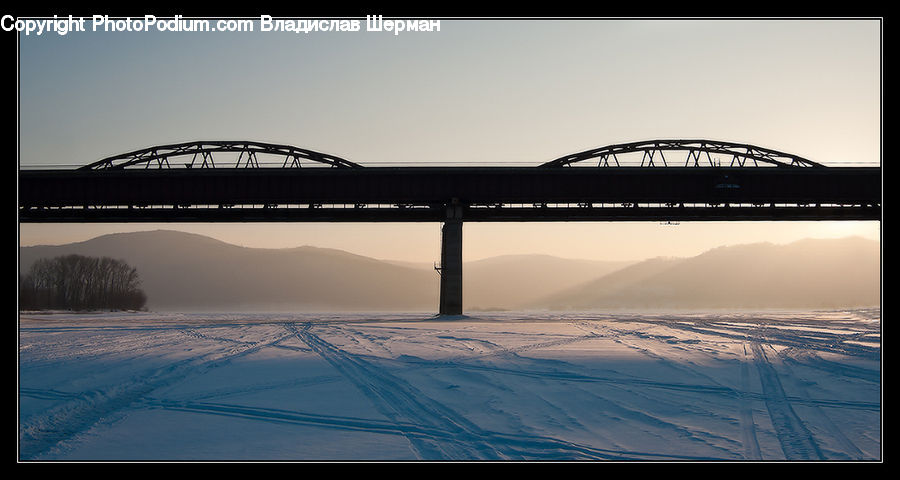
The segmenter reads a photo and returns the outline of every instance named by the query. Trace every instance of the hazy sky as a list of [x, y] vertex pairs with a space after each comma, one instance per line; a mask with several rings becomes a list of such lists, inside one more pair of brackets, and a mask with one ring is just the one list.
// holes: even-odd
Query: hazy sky
[[[538, 164], [566, 154], [614, 143], [661, 138], [704, 138], [748, 143], [796, 154], [827, 165], [879, 164], [881, 152], [881, 22], [874, 20], [442, 20], [440, 32], [271, 33], [80, 33], [19, 37], [20, 166], [82, 165], [116, 153], [176, 141], [242, 139], [289, 144], [333, 154], [365, 165], [388, 162], [499, 164]], [[832, 237], [852, 234], [878, 238], [879, 222], [808, 222], [686, 223], [672, 227], [646, 223], [465, 224], [464, 257], [469, 260], [510, 253], [541, 253], [573, 258], [618, 259], [693, 255], [718, 245], [762, 241], [782, 243], [805, 237]], [[245, 246], [278, 247], [309, 245], [336, 248], [379, 258], [429, 262], [439, 258], [439, 224], [197, 224], [53, 225], [21, 224], [20, 245], [65, 243], [111, 232], [167, 228], [200, 233]]]

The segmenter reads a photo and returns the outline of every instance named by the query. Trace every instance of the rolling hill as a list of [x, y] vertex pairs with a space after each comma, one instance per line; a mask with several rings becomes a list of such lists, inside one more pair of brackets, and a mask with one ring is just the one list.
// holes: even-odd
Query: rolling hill
[[[165, 230], [104, 235], [87, 241], [57, 246], [20, 247], [20, 272], [26, 272], [37, 258], [73, 253], [91, 256], [107, 256], [123, 260], [137, 268], [148, 296], [148, 308], [159, 310], [218, 311], [339, 310], [407, 310], [432, 312], [437, 310], [439, 278], [431, 265], [378, 260], [337, 250], [305, 246], [285, 249], [263, 249], [240, 247], [200, 235]], [[542, 255], [518, 255], [498, 257], [467, 263], [465, 267], [464, 300], [473, 309], [513, 309], [534, 298], [561, 290], [602, 275], [622, 266], [628, 262], [601, 262], [564, 259]]]
[[[508, 255], [464, 264], [464, 302], [468, 311], [499, 309], [698, 309], [721, 308], [838, 308], [880, 304], [880, 243], [858, 237], [829, 240], [803, 240], [783, 246], [765, 243], [720, 247], [691, 258], [654, 258], [639, 262], [608, 262], [566, 259], [543, 255]], [[19, 248], [20, 272], [26, 272], [35, 259], [73, 253], [91, 256], [107, 256], [125, 261], [138, 269], [150, 310], [187, 311], [437, 311], [439, 277], [430, 266], [378, 260], [338, 250], [306, 246], [286, 249], [265, 249], [236, 246], [204, 236], [174, 231], [156, 231], [105, 235], [83, 242], [54, 246], [32, 246]]]
[[93, 256], [107, 256], [123, 260], [138, 269], [150, 309], [201, 311], [262, 310], [269, 311], [302, 309], [309, 310], [433, 310], [437, 302], [437, 279], [434, 273], [395, 265], [337, 250], [309, 247], [282, 249], [264, 249], [240, 247], [199, 235], [170, 231], [154, 231], [105, 235], [83, 242], [58, 246], [20, 247], [20, 271], [25, 272], [35, 259], [71, 253]]
[[839, 239], [807, 239], [784, 245], [765, 243], [741, 245], [715, 248], [695, 257], [680, 259], [655, 258], [642, 262], [530, 303], [530, 308], [563, 309], [708, 309], [731, 308], [737, 309], [788, 308], [837, 308], [878, 305], [880, 301], [880, 248], [877, 242], [857, 237]]

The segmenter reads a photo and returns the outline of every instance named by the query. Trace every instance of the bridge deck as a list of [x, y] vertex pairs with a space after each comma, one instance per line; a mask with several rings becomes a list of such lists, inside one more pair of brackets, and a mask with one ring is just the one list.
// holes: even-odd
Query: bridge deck
[[513, 221], [712, 220], [880, 219], [881, 168], [769, 168], [627, 167], [605, 168], [581, 167], [559, 168], [488, 167], [379, 167], [359, 169], [304, 168], [296, 169], [160, 169], [105, 171], [22, 170], [19, 176], [20, 222], [75, 221], [327, 221], [443, 221], [444, 207], [454, 201], [465, 207], [464, 221]]

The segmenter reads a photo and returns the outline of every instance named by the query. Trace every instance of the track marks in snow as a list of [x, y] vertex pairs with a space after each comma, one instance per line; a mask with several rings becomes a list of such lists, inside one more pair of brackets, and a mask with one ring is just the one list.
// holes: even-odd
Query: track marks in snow
[[286, 324], [287, 329], [296, 335], [352, 382], [401, 433], [407, 437], [414, 452], [421, 459], [470, 459], [558, 459], [562, 458], [583, 459], [661, 458], [672, 458], [670, 456], [599, 449], [539, 435], [506, 434], [484, 430], [446, 405], [430, 397], [411, 384], [359, 356], [351, 354], [328, 342], [312, 332], [311, 324], [299, 326]]
[[[840, 453], [847, 455], [848, 459], [855, 460], [860, 460], [866, 457], [860, 450], [839, 428], [819, 405], [815, 404], [810, 404], [806, 410], [807, 416], [814, 420], [814, 424], [820, 427], [829, 436], [834, 439], [841, 451]], [[784, 377], [785, 381], [792, 385], [792, 390], [798, 392], [803, 399], [809, 397], [802, 383], [797, 381], [798, 378], [787, 363], [782, 365], [786, 373]]]
[[[870, 390], [880, 384], [880, 371], [871, 368], [872, 349], [847, 347], [840, 341], [872, 333], [861, 328], [859, 335], [821, 333], [826, 329], [841, 331], [841, 325], [817, 326], [803, 319], [654, 317], [571, 320], [548, 328], [447, 328], [446, 324], [413, 328], [398, 327], [395, 323], [281, 321], [250, 326], [217, 324], [154, 328], [153, 342], [138, 337], [115, 344], [87, 336], [60, 346], [69, 357], [57, 356], [42, 338], [32, 338], [19, 350], [38, 371], [70, 357], [83, 362], [117, 360], [117, 351], [138, 348], [128, 360], [144, 366], [118, 381], [95, 381], [90, 391], [69, 391], [60, 384], [39, 388], [20, 387], [20, 399], [35, 399], [34, 406], [56, 405], [20, 421], [20, 459], [61, 458], [70, 446], [89, 444], [90, 437], [136, 409], [157, 409], [289, 425], [406, 437], [412, 453], [423, 459], [612, 459], [619, 460], [737, 458], [756, 460], [782, 452], [787, 460], [864, 459], [872, 447], [868, 431], [859, 432], [843, 418], [828, 418], [848, 409], [859, 411], [848, 419], [869, 418], [881, 410], [881, 402], [845, 400], [836, 387], [843, 382]], [[179, 383], [265, 348], [280, 348], [277, 359], [292, 362], [293, 354], [316, 354], [335, 369], [314, 376], [249, 378], [240, 385], [222, 384], [174, 398]], [[276, 402], [266, 405], [241, 405], [238, 395], [262, 393], [252, 398], [277, 398], [281, 389], [348, 380], [384, 415], [371, 418], [325, 414]], [[807, 383], [797, 373], [818, 380], [818, 373], [838, 375], [837, 383]], [[604, 350], [615, 341], [640, 356], [615, 346], [614, 353], [625, 352], [624, 363]], [[182, 360], [159, 356], [154, 349], [161, 342]], [[590, 360], [593, 350], [614, 360], [609, 365]], [[142, 362], [170, 358], [155, 369]], [[689, 452], [704, 458], [665, 454], [671, 452]], [[658, 453], [630, 451], [644, 446]], [[563, 347], [593, 341], [570, 350]], [[866, 401], [863, 394], [847, 397]], [[298, 436], [312, 431], [298, 429]]]
[[399, 424], [425, 425], [430, 428], [453, 433], [449, 437], [407, 436], [417, 457], [424, 459], [486, 459], [504, 459], [509, 458], [484, 440], [484, 432], [466, 419], [444, 405], [428, 397], [410, 384], [357, 356], [349, 354], [314, 334], [308, 324], [298, 328], [294, 325], [286, 325], [287, 329], [299, 338], [348, 379], [365, 395], [369, 398], [380, 412], [392, 421]]
[[770, 362], [762, 346], [755, 342], [751, 344], [751, 349], [763, 391], [764, 400], [772, 423], [786, 459], [791, 460], [825, 460], [818, 445], [802, 420], [797, 416], [783, 388], [777, 372]]
[[[424, 441], [453, 443], [460, 441], [456, 430], [447, 431], [433, 425], [343, 416], [326, 415], [279, 409], [220, 403], [153, 399], [145, 402], [148, 407], [177, 411], [224, 416], [259, 421], [380, 434], [399, 435]], [[509, 448], [521, 451], [533, 451], [540, 450], [546, 458], [620, 459], [669, 459], [673, 456], [646, 453], [592, 448], [561, 440], [547, 437], [485, 432], [492, 440], [508, 445]], [[676, 456], [675, 459], [694, 459], [686, 456]]]
[[[752, 405], [750, 400], [747, 395], [742, 394], [740, 397], [740, 407], [741, 437], [745, 459], [752, 460], [761, 460], [762, 456], [756, 433], [756, 425], [753, 419]], [[747, 348], [746, 343], [743, 347], [745, 361], [741, 361], [741, 370], [740, 375], [742, 392], [749, 392], [751, 388], [750, 383], [751, 375], [749, 365], [752, 360], [752, 354]]]
[[156, 390], [177, 383], [192, 375], [199, 374], [279, 342], [289, 335], [281, 334], [274, 338], [265, 338], [258, 342], [244, 342], [225, 351], [216, 351], [178, 361], [115, 384], [85, 392], [71, 393], [67, 395], [51, 390], [24, 389], [24, 394], [46, 398], [53, 396], [64, 401], [44, 412], [29, 417], [20, 421], [19, 436], [19, 456], [24, 459], [38, 459], [46, 454], [64, 450], [67, 443], [99, 422], [108, 422], [116, 419], [119, 412], [140, 401]]
[[789, 348], [779, 353], [786, 362], [814, 368], [830, 374], [838, 374], [849, 379], [857, 379], [872, 383], [879, 384], [881, 381], [881, 371], [872, 369], [844, 364], [824, 359], [816, 352], [805, 349]]

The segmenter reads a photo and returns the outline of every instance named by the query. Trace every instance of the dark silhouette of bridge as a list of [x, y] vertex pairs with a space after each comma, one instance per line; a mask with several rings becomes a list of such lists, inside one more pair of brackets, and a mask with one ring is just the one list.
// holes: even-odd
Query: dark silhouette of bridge
[[440, 266], [435, 266], [441, 276], [440, 314], [462, 314], [462, 227], [464, 222], [624, 221], [881, 220], [881, 167], [828, 167], [795, 155], [746, 144], [706, 140], [655, 140], [614, 145], [569, 155], [532, 167], [454, 167], [442, 166], [366, 167], [335, 156], [286, 145], [245, 141], [204, 141], [155, 146], [103, 159], [75, 170], [19, 170], [19, 221], [52, 223], [185, 222], [443, 222]]

